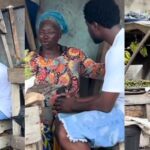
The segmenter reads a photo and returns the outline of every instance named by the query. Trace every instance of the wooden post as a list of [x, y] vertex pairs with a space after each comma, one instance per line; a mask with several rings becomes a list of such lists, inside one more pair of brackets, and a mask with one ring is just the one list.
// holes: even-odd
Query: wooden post
[[41, 140], [42, 140], [41, 134], [42, 136], [41, 131], [40, 115], [40, 111], [38, 106], [33, 106], [35, 107], [27, 107], [25, 110], [25, 142], [26, 146], [25, 149], [28, 150], [33, 149], [38, 150], [42, 150], [42, 144]]
[[149, 121], [150, 121], [150, 104], [146, 104], [146, 114]]
[[20, 150], [24, 150], [25, 148], [25, 144], [24, 140], [25, 142], [24, 137], [18, 136], [12, 136], [11, 138], [11, 142], [10, 142], [12, 147], [18, 150], [19, 149]]
[[20, 52], [20, 48], [18, 34], [17, 32], [16, 19], [13, 8], [13, 6], [8, 6], [8, 7], [10, 18], [11, 25], [13, 38], [15, 50], [17, 59], [20, 60], [21, 55]]
[[[4, 34], [0, 34], [4, 48], [4, 50], [5, 50], [9, 65], [10, 68], [13, 68], [13, 63], [10, 53], [6, 38], [6, 35]], [[1, 23], [3, 27], [3, 29], [2, 29], [4, 33], [7, 33], [6, 27], [4, 22], [3, 17], [1, 10], [0, 11], [0, 15]]]
[[19, 7], [24, 6], [25, 0], [0, 0], [0, 9], [6, 9], [6, 7], [10, 6], [8, 5], [13, 5], [15, 7]]
[[[12, 84], [12, 116], [17, 116], [19, 114], [20, 108], [20, 95], [19, 84]], [[21, 133], [21, 129], [19, 125], [14, 121], [12, 122], [13, 134], [14, 135], [20, 135]]]

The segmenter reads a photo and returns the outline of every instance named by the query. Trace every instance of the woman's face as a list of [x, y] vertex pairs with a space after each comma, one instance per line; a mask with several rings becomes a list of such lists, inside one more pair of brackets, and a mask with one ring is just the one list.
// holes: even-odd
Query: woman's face
[[51, 47], [57, 45], [59, 40], [61, 37], [61, 30], [58, 25], [54, 22], [49, 20], [45, 20], [47, 21], [42, 22], [39, 29], [39, 40], [42, 46]]

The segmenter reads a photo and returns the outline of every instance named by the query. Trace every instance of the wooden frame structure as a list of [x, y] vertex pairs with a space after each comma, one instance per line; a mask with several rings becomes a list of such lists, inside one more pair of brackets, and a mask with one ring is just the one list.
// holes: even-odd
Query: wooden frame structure
[[[10, 68], [8, 71], [9, 80], [10, 80], [12, 88], [12, 116], [17, 116], [19, 113], [21, 105], [20, 92], [20, 86], [24, 84], [24, 68], [18, 68], [14, 67], [13, 59], [12, 59], [9, 46], [8, 45], [8, 41], [6, 37], [7, 30], [3, 16], [2, 10], [8, 11], [12, 33], [12, 39], [14, 46], [14, 51], [16, 55], [16, 59], [20, 60], [22, 56], [20, 52], [21, 52], [21, 50], [19, 40], [18, 30], [16, 22], [16, 13], [14, 13], [14, 7], [15, 9], [22, 8], [24, 12], [25, 4], [24, 0], [0, 0], [0, 34], [2, 41], [3, 46], [4, 44], [4, 50], [6, 54], [8, 62]], [[37, 107], [28, 107], [30, 108], [25, 108], [25, 118], [26, 122], [25, 137], [21, 135], [21, 128], [19, 124], [17, 124], [14, 120], [4, 121], [0, 121], [0, 149], [10, 146], [15, 150], [16, 149], [25, 150], [23, 149], [30, 150], [42, 150], [41, 137], [41, 127], [39, 115], [39, 108]], [[28, 16], [26, 14], [26, 23], [27, 21], [26, 29], [27, 35], [28, 33], [30, 38], [29, 40], [28, 38], [29, 44], [32, 38], [32, 42], [31, 47], [35, 47], [34, 42], [31, 30], [30, 28], [31, 28]], [[11, 128], [12, 130], [11, 134], [7, 134], [3, 133], [7, 130], [10, 130]], [[25, 44], [23, 41], [23, 46], [24, 48]], [[21, 33], [24, 33], [24, 29], [23, 32]]]

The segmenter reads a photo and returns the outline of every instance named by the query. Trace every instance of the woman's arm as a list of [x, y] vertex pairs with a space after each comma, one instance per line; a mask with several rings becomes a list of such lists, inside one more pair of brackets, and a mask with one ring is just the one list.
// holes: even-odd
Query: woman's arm
[[88, 78], [99, 79], [103, 79], [105, 72], [105, 67], [104, 63], [97, 63], [90, 58], [85, 55], [81, 50], [80, 52], [80, 61], [81, 59], [80, 64], [80, 75], [81, 75]]

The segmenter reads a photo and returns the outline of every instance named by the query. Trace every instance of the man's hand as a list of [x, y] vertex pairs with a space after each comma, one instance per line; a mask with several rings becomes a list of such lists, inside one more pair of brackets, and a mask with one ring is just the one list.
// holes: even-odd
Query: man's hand
[[62, 112], [69, 113], [73, 112], [73, 105], [74, 107], [76, 102], [75, 98], [65, 97], [65, 96], [61, 94], [61, 95], [58, 96], [57, 99], [54, 104], [53, 109], [57, 111], [58, 112]]

